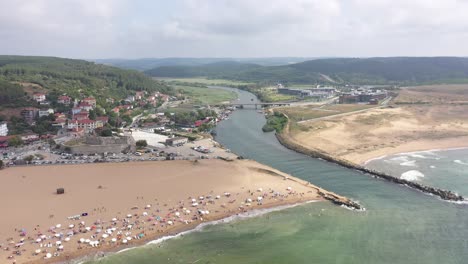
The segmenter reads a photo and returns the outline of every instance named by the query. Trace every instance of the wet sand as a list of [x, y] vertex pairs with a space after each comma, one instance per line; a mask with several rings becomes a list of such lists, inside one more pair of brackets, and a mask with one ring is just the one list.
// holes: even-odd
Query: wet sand
[[[114, 250], [131, 245], [139, 245], [162, 236], [175, 233], [192, 228], [203, 222], [215, 220], [253, 209], [266, 208], [315, 200], [322, 200], [317, 187], [253, 161], [239, 160], [228, 162], [220, 160], [201, 160], [197, 162], [189, 161], [174, 161], [104, 164], [17, 167], [5, 169], [0, 172], [1, 183], [0, 188], [0, 209], [2, 213], [0, 232], [0, 263], [44, 263], [62, 261], [102, 251]], [[65, 188], [65, 194], [59, 195], [55, 193], [58, 187]], [[48, 252], [53, 256], [49, 259], [44, 259]], [[76, 219], [68, 218], [85, 214]], [[17, 250], [21, 255], [14, 254]], [[36, 255], [35, 250], [41, 251]], [[97, 241], [98, 245], [92, 246]]]

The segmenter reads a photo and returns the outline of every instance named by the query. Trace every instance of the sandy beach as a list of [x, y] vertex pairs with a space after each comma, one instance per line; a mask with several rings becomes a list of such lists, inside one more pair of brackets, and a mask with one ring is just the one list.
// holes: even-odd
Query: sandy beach
[[[37, 166], [9, 168], [1, 171], [2, 184], [0, 188], [2, 223], [0, 230], [0, 263], [48, 263], [69, 260], [100, 251], [111, 251], [124, 247], [143, 244], [147, 241], [192, 228], [201, 223], [219, 219], [252, 209], [266, 208], [315, 200], [322, 200], [317, 187], [305, 182], [253, 161], [245, 160], [238, 160], [230, 162], [219, 160], [201, 160], [197, 162], [189, 161], [177, 161], [49, 166]], [[58, 187], [65, 188], [65, 194], [55, 194]]]
[[468, 86], [457, 86], [438, 87], [428, 86], [404, 89], [395, 100], [391, 108], [372, 109], [368, 111], [344, 116], [333, 117], [317, 120], [313, 120], [300, 124], [302, 129], [289, 132], [292, 139], [308, 148], [320, 150], [333, 156], [345, 159], [358, 164], [364, 164], [368, 160], [397, 153], [463, 147], [468, 147], [468, 104]]

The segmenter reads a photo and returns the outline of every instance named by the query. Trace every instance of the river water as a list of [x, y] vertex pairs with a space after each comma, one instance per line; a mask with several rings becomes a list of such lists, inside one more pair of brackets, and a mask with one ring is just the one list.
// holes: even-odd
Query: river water
[[[261, 129], [266, 120], [263, 115], [252, 109], [237, 110], [229, 120], [224, 121], [217, 127], [218, 141], [238, 154], [268, 165], [360, 202], [367, 210], [363, 212], [353, 211], [324, 202], [312, 203], [251, 218], [235, 220], [231, 222], [204, 227], [200, 232], [192, 232], [183, 236], [110, 256], [91, 263], [138, 263], [142, 264], [157, 263], [309, 263], [359, 264], [366, 263], [399, 263], [403, 264], [418, 263], [424, 264], [455, 263], [464, 264], [468, 263], [468, 205], [450, 203], [405, 187], [393, 184], [288, 150], [278, 143], [273, 133], [264, 134]], [[241, 102], [253, 102], [257, 99], [248, 92], [238, 91]]]

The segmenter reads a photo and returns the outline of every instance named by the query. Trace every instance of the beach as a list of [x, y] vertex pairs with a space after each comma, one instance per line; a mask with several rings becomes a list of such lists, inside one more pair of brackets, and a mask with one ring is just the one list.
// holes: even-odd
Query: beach
[[[221, 219], [254, 209], [268, 208], [323, 199], [319, 193], [327, 192], [311, 184], [250, 160], [223, 161], [219, 160], [200, 160], [198, 161], [172, 161], [50, 166], [33, 166], [9, 168], [1, 171], [2, 184], [0, 188], [2, 223], [0, 230], [0, 258], [2, 263], [48, 263], [74, 259], [104, 251], [113, 251], [123, 248], [143, 244], [154, 239], [193, 228], [201, 223]], [[57, 188], [64, 188], [65, 194], [56, 194]]]
[[293, 131], [285, 131], [297, 142], [308, 148], [319, 150], [332, 156], [350, 161], [357, 164], [364, 164], [369, 160], [398, 153], [436, 149], [445, 149], [463, 147], [468, 147], [468, 125], [466, 121], [468, 117], [467, 93], [468, 87], [464, 86], [445, 86], [437, 90], [432, 86], [403, 89], [391, 106], [343, 116], [330, 117], [318, 120], [311, 120], [300, 124], [300, 128]]

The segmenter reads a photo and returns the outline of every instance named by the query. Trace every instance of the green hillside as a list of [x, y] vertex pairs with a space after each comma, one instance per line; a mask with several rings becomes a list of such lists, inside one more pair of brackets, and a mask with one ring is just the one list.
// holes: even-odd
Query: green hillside
[[256, 64], [233, 62], [235, 61], [226, 61], [222, 62], [217, 62], [199, 66], [163, 66], [148, 70], [144, 72], [150, 76], [157, 77], [191, 77], [208, 76], [211, 78], [217, 78], [222, 79], [226, 76], [232, 76], [244, 71], [249, 70], [253, 70], [257, 68], [261, 68], [262, 66]]
[[97, 64], [88, 61], [48, 57], [14, 56], [0, 56], [0, 82], [0, 98], [5, 98], [10, 95], [3, 92], [6, 83], [17, 82], [25, 82], [37, 84], [41, 86], [49, 92], [53, 92], [57, 94], [66, 93], [71, 96], [76, 97], [81, 94], [102, 98], [112, 97], [110, 98], [120, 99], [133, 92], [142, 90], [151, 91], [160, 91], [166, 93], [171, 93], [172, 89], [163, 83], [156, 81], [141, 73], [134, 71], [121, 69], [109, 66]]
[[390, 57], [386, 58], [361, 58], [317, 59], [299, 63], [281, 66], [272, 66], [268, 67], [262, 66], [250, 67], [242, 63], [232, 70], [222, 65], [217, 68], [213, 67], [209, 68], [205, 66], [193, 67], [159, 67], [146, 72], [149, 75], [161, 77], [185, 77], [204, 76], [208, 78], [218, 78], [243, 81], [247, 82], [317, 83], [329, 84], [333, 83], [344, 84], [348, 83], [357, 84], [408, 84], [439, 83], [443, 82], [452, 83], [468, 82], [468, 58], [452, 57]]

